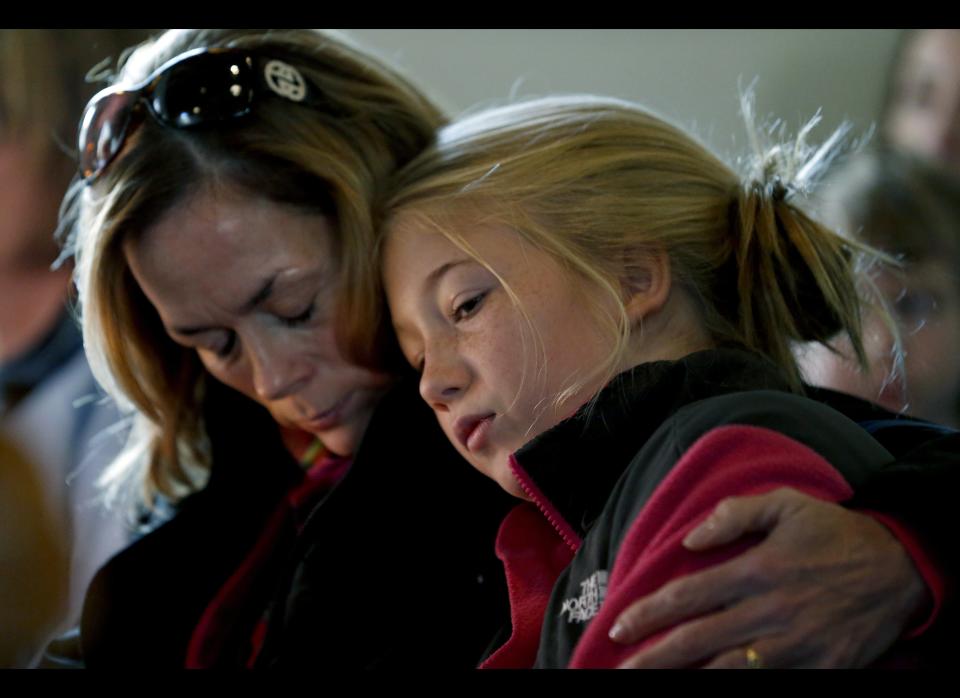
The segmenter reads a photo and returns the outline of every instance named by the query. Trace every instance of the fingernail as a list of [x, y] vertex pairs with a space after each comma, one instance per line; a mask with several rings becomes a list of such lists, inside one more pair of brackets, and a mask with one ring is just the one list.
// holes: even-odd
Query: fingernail
[[608, 634], [609, 639], [615, 641], [622, 641], [626, 632], [626, 628], [619, 622], [615, 622]]
[[695, 547], [700, 540], [704, 537], [699, 528], [690, 532], [683, 540], [683, 545], [688, 548]]
[[708, 540], [711, 532], [716, 528], [716, 523], [711, 517], [692, 530], [683, 540], [683, 546], [690, 548], [702, 544]]

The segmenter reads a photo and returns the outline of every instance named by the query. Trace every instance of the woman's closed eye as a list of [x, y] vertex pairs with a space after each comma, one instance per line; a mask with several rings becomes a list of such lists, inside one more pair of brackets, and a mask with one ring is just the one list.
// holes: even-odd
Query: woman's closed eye
[[200, 332], [191, 332], [186, 335], [168, 332], [168, 336], [177, 344], [189, 350], [195, 351], [202, 356], [214, 356], [220, 361], [224, 361], [230, 358], [237, 348], [237, 337], [234, 331], [227, 329], [211, 329]]
[[237, 345], [237, 340], [236, 333], [230, 330], [223, 330], [222, 341], [205, 346], [198, 346], [196, 351], [211, 353], [216, 356], [218, 360], [223, 361], [229, 360], [234, 353]]
[[288, 326], [295, 327], [307, 323], [313, 318], [316, 308], [316, 302], [312, 301], [303, 311], [292, 316], [278, 316], [283, 323]]

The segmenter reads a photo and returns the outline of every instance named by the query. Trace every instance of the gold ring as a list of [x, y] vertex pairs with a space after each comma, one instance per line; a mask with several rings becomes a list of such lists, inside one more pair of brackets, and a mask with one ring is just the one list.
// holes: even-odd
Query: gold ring
[[752, 647], [748, 647], [745, 651], [746, 668], [751, 669], [763, 669], [763, 662], [759, 653]]

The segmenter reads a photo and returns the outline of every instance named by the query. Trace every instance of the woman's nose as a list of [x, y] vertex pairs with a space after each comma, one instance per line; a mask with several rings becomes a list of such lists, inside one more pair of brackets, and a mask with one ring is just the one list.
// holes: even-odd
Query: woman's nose
[[253, 385], [256, 393], [263, 401], [275, 401], [296, 393], [308, 380], [310, 372], [309, 359], [300, 355], [285, 343], [261, 338], [254, 341], [251, 350], [252, 357]]

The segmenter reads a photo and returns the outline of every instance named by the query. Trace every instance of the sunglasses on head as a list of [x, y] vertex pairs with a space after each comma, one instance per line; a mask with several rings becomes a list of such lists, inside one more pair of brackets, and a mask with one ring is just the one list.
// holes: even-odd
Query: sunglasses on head
[[85, 109], [79, 128], [79, 169], [84, 182], [90, 184], [100, 176], [121, 150], [127, 138], [141, 122], [144, 109], [162, 124], [175, 128], [186, 129], [219, 123], [248, 115], [255, 101], [264, 95], [278, 96], [293, 102], [315, 107], [327, 106], [317, 97], [317, 91], [296, 68], [279, 60], [261, 56], [251, 50], [218, 48], [200, 48], [180, 55], [167, 62], [140, 83], [130, 86], [117, 85], [104, 89], [94, 96]]

